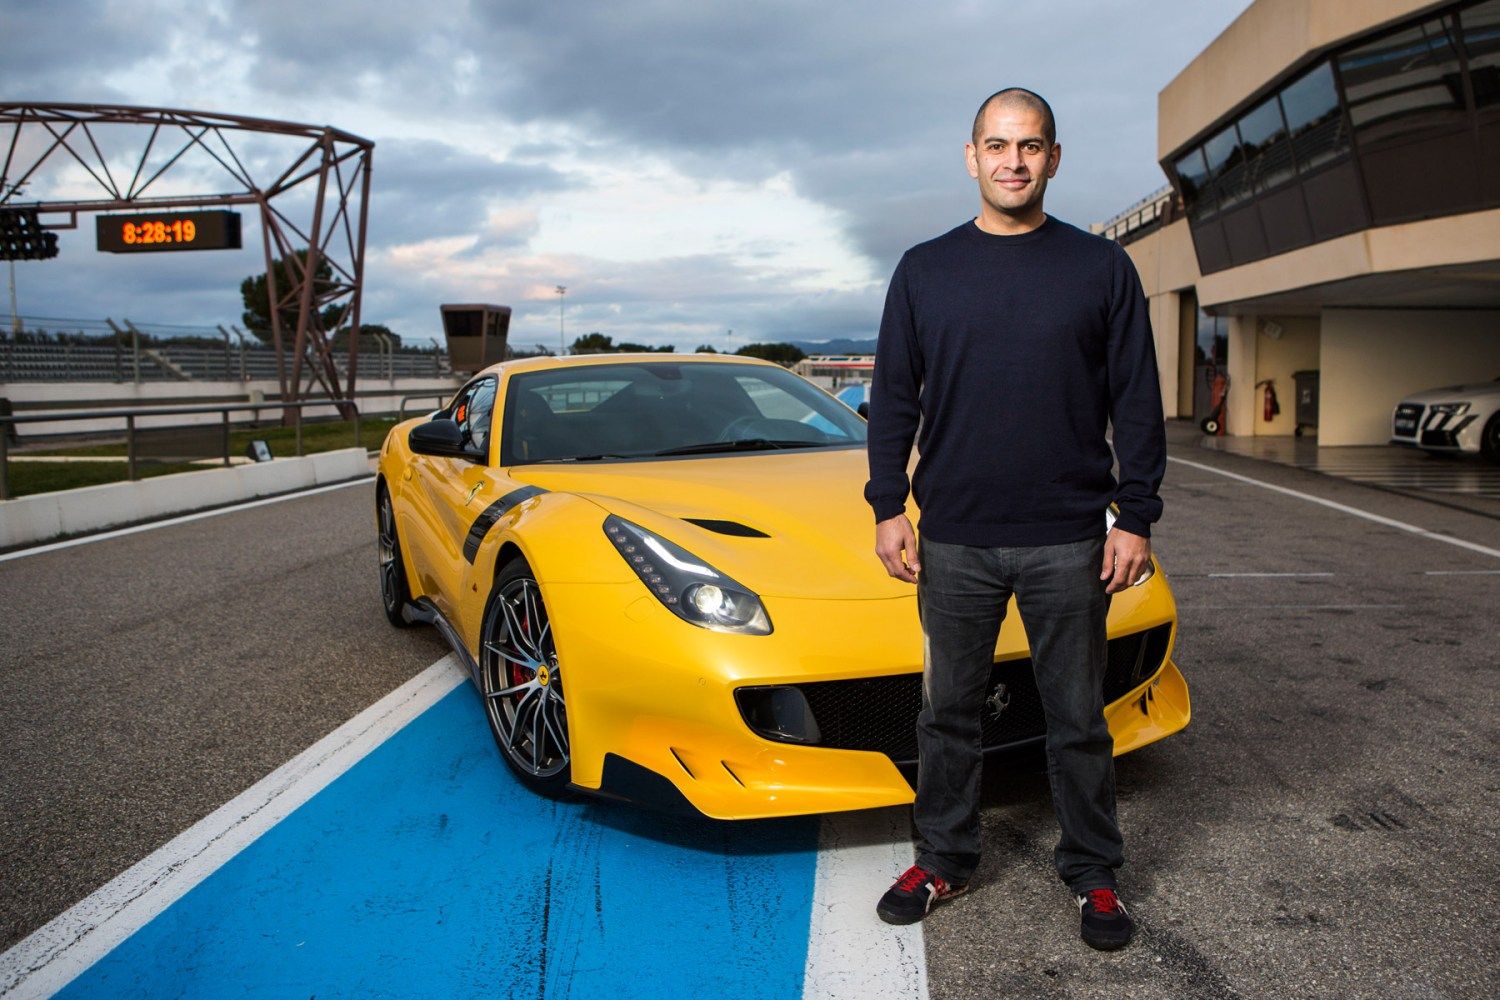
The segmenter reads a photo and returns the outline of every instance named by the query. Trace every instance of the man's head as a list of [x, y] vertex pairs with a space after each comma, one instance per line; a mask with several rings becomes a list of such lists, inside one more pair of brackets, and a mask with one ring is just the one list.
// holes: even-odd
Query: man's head
[[983, 204], [980, 219], [982, 228], [1003, 230], [1033, 228], [1043, 221], [1042, 203], [1048, 180], [1056, 173], [1060, 160], [1061, 147], [1056, 141], [1055, 119], [1048, 103], [1032, 91], [1014, 87], [998, 91], [985, 100], [975, 117], [971, 139], [965, 148], [969, 174], [978, 180]]

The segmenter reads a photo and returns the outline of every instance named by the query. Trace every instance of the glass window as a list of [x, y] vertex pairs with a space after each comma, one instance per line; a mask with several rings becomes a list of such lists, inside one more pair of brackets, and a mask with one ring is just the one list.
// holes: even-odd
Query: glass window
[[1256, 193], [1263, 192], [1288, 180], [1294, 175], [1291, 151], [1278, 100], [1273, 96], [1241, 118], [1238, 125], [1250, 172], [1249, 184]]
[[1435, 128], [1465, 127], [1464, 93], [1458, 58], [1446, 20], [1435, 19], [1353, 50], [1338, 57], [1352, 123], [1361, 148], [1397, 143], [1431, 132]]
[[460, 391], [448, 409], [448, 413], [458, 426], [463, 446], [482, 456], [487, 454], [487, 450], [497, 382], [492, 376], [475, 381]]
[[1235, 124], [1231, 124], [1205, 142], [1205, 155], [1220, 209], [1226, 209], [1246, 200], [1250, 193], [1245, 170], [1246, 159]]
[[1299, 169], [1304, 174], [1345, 154], [1349, 148], [1330, 63], [1324, 62], [1282, 91], [1280, 97], [1294, 153]]
[[1185, 209], [1195, 221], [1212, 212], [1215, 206], [1211, 194], [1207, 189], [1207, 172], [1201, 147], [1197, 147], [1174, 163], [1174, 169], [1177, 175], [1183, 196]]
[[749, 452], [811, 446], [861, 447], [865, 439], [865, 422], [841, 404], [800, 377], [780, 367], [707, 362], [627, 362], [519, 373], [508, 382], [501, 445], [502, 465], [549, 461], [599, 461], [624, 458], [665, 457], [673, 453]]
[[1481, 108], [1500, 106], [1500, 0], [1491, 0], [1463, 10], [1460, 14], [1463, 41], [1468, 61], [1469, 74], [1476, 105]]

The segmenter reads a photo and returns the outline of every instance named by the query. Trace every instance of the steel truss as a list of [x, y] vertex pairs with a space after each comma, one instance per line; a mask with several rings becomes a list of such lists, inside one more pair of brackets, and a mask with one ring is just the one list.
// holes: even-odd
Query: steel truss
[[[16, 193], [50, 162], [62, 168], [77, 164], [100, 189], [101, 198], [24, 203], [45, 213], [69, 214], [67, 223], [44, 222], [47, 229], [77, 229], [77, 214], [126, 209], [146, 210], [254, 204], [259, 210], [280, 390], [286, 403], [306, 398], [318, 382], [347, 416], [353, 413], [373, 142], [336, 128], [233, 115], [137, 106], [0, 102], [0, 207], [23, 205]], [[232, 181], [227, 192], [201, 195], [151, 195], [150, 190], [195, 148], [207, 154]], [[267, 184], [255, 177], [235, 151], [230, 138], [243, 139], [246, 133], [277, 135], [306, 141], [298, 154]], [[127, 183], [116, 177], [98, 142], [106, 127], [135, 126], [144, 138]], [[314, 189], [311, 220], [300, 225], [274, 204], [277, 198]], [[347, 379], [341, 387], [331, 348], [337, 332], [349, 331]], [[289, 353], [282, 311], [297, 315]], [[337, 306], [336, 321], [325, 329], [324, 312]], [[278, 286], [277, 257], [289, 280]], [[326, 263], [329, 277], [317, 277]]]

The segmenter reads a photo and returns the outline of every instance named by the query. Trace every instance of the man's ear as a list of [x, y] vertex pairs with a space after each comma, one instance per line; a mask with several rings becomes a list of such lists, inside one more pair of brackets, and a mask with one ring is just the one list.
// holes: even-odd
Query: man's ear
[[965, 158], [967, 170], [971, 178], [978, 179], [979, 175], [979, 166], [977, 156], [977, 150], [973, 143], [965, 143]]
[[1049, 179], [1055, 176], [1060, 162], [1062, 150], [1059, 143], [1054, 142], [1049, 153], [1047, 176]]

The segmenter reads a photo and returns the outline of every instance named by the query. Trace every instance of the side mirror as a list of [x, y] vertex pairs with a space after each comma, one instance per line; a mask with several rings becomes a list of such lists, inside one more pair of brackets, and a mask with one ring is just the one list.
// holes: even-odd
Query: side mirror
[[412, 451], [421, 454], [456, 457], [466, 457], [467, 454], [461, 443], [461, 431], [454, 420], [442, 417], [438, 417], [413, 427], [409, 434], [408, 442]]
[[869, 415], [869, 405], [868, 401], [858, 403], [857, 412], [859, 416], [867, 420]]

